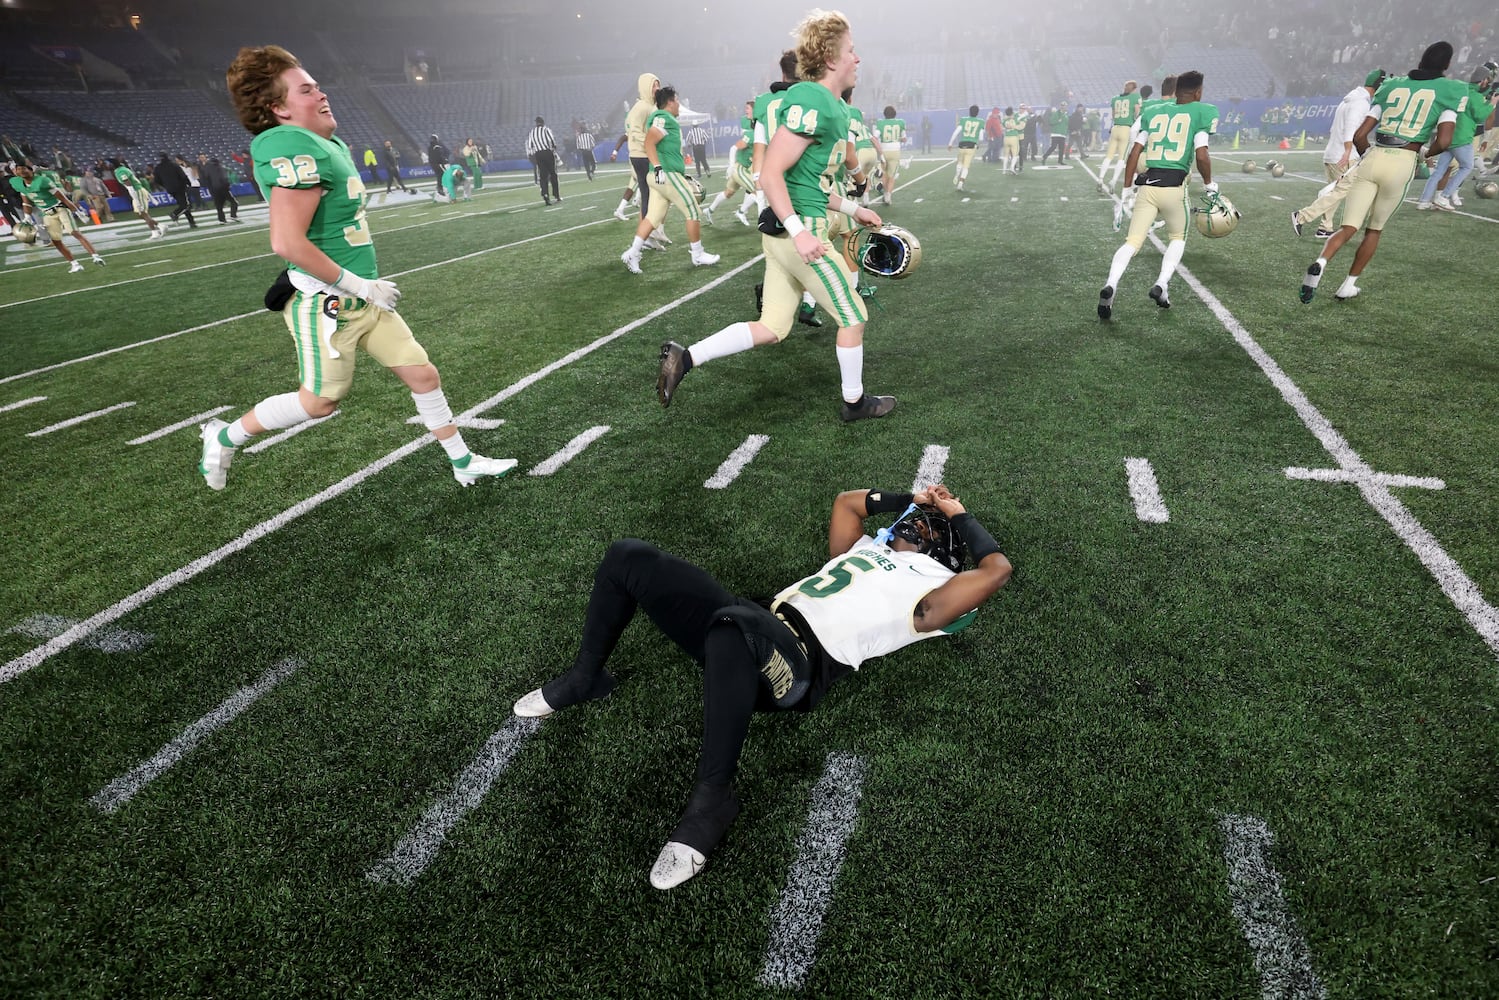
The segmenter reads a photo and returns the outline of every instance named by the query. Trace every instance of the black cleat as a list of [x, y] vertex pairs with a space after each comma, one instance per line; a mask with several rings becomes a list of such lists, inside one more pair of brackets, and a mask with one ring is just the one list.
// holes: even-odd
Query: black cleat
[[1115, 290], [1113, 286], [1106, 286], [1100, 292], [1097, 312], [1100, 319], [1105, 321], [1110, 319], [1112, 314], [1112, 307], [1115, 295]]
[[658, 398], [663, 408], [668, 407], [677, 388], [691, 365], [690, 357], [683, 346], [673, 341], [669, 341], [662, 345], [660, 356], [660, 367], [657, 386]]
[[822, 320], [817, 314], [816, 306], [804, 303], [798, 308], [797, 321], [800, 323], [815, 328], [819, 328], [824, 325]]
[[1153, 285], [1148, 292], [1149, 297], [1161, 308], [1166, 309], [1170, 308], [1170, 302], [1165, 289], [1159, 285]]
[[1299, 212], [1294, 210], [1291, 214], [1291, 225], [1296, 236], [1300, 237], [1303, 233], [1303, 225], [1299, 216]]
[[865, 419], [879, 418], [887, 415], [895, 408], [896, 398], [892, 396], [873, 396], [866, 393], [858, 402], [851, 404], [845, 401], [842, 405], [840, 416], [845, 423]]
[[1324, 266], [1318, 261], [1314, 261], [1307, 269], [1304, 281], [1300, 288], [1299, 296], [1302, 303], [1309, 303], [1313, 300]]

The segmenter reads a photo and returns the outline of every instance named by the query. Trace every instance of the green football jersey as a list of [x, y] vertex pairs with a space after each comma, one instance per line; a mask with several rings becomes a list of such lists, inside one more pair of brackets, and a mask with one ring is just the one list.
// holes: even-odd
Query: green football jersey
[[1455, 148], [1472, 143], [1478, 131], [1482, 129], [1494, 108], [1487, 97], [1475, 86], [1468, 84], [1469, 91], [1467, 110], [1457, 116], [1450, 148]]
[[120, 166], [115, 169], [114, 175], [119, 184], [127, 190], [133, 188], [149, 193], [149, 187], [143, 183], [129, 166]]
[[1142, 100], [1138, 92], [1118, 95], [1111, 100], [1111, 113], [1113, 125], [1133, 126], [1140, 116]]
[[872, 149], [874, 145], [868, 128], [865, 122], [862, 110], [855, 106], [847, 106], [850, 120], [850, 135], [854, 141], [855, 149]]
[[752, 118], [745, 116], [740, 119], [741, 136], [745, 148], [735, 150], [735, 162], [746, 168], [751, 167], [753, 152], [753, 130], [754, 122]]
[[48, 173], [36, 172], [29, 184], [17, 176], [10, 177], [10, 184], [21, 196], [31, 202], [39, 212], [45, 212], [58, 207], [61, 203], [59, 193], [65, 194], [60, 183]]
[[963, 116], [958, 119], [957, 127], [959, 131], [959, 145], [976, 144], [984, 136], [985, 122], [983, 118], [970, 116]]
[[649, 117], [646, 130], [648, 135], [653, 128], [664, 134], [657, 142], [656, 147], [659, 163], [665, 171], [686, 174], [686, 165], [682, 154], [680, 127], [676, 117], [666, 110], [658, 109]]
[[785, 98], [776, 115], [776, 129], [783, 127], [811, 141], [795, 164], [786, 171], [785, 178], [792, 205], [797, 214], [806, 217], [826, 217], [829, 199], [838, 170], [843, 166], [849, 131], [849, 115], [847, 107], [841, 99], [820, 83], [803, 80], [781, 94]]
[[787, 89], [776, 92], [767, 92], [758, 96], [753, 105], [753, 121], [762, 125], [767, 146], [779, 124], [780, 112], [787, 98]]
[[1465, 82], [1442, 77], [1428, 80], [1415, 80], [1406, 75], [1386, 80], [1374, 96], [1372, 105], [1380, 109], [1377, 131], [1410, 142], [1428, 142], [1435, 130], [1442, 112], [1454, 111], [1460, 120], [1466, 112], [1469, 99], [1469, 85]]
[[372, 236], [365, 217], [366, 190], [347, 145], [340, 138], [325, 139], [299, 126], [282, 125], [260, 133], [252, 140], [251, 151], [256, 181], [268, 200], [273, 188], [302, 189], [318, 188], [324, 192], [309, 224], [306, 238], [338, 265], [356, 275], [373, 280], [379, 276]]
[[902, 118], [880, 118], [875, 125], [875, 130], [882, 144], [898, 144], [907, 142], [906, 125]]
[[442, 187], [450, 198], [456, 199], [459, 195], [460, 180], [457, 176], [459, 172], [466, 169], [457, 163], [451, 163], [444, 168], [440, 181]]
[[1152, 108], [1142, 110], [1139, 122], [1144, 148], [1136, 167], [1142, 169], [1162, 169], [1190, 171], [1195, 157], [1195, 137], [1200, 133], [1215, 134], [1218, 123], [1218, 111], [1214, 105], [1198, 102], [1182, 104], [1159, 102]]
[[1002, 121], [1004, 133], [1005, 137], [1019, 137], [1023, 136], [1025, 129], [1025, 120], [1024, 116], [1017, 115], [1005, 116]]

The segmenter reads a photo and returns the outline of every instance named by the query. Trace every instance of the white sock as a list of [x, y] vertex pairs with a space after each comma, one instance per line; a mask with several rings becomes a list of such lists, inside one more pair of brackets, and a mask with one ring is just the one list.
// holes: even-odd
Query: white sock
[[429, 392], [423, 393], [412, 392], [411, 396], [426, 428], [431, 431], [453, 423], [453, 414], [443, 391], [440, 387]]
[[700, 240], [695, 242], [690, 242], [690, 249], [693, 256], [700, 256], [703, 252], [703, 247]]
[[1119, 284], [1128, 265], [1138, 250], [1129, 244], [1125, 243], [1116, 252], [1112, 260], [1108, 278], [1105, 284], [1117, 290]]
[[[255, 406], [253, 411], [260, 424], [267, 430], [277, 430], [291, 427], [311, 419], [310, 415], [301, 404], [298, 392], [291, 392], [267, 398]], [[229, 435], [238, 447], [252, 436], [243, 430], [242, 418], [230, 426]], [[237, 435], [243, 434], [242, 441]]]
[[1183, 255], [1185, 247], [1185, 239], [1170, 241], [1164, 254], [1161, 269], [1156, 284], [1165, 289], [1178, 266]]
[[804, 291], [802, 294], [802, 302], [803, 304], [815, 307], [816, 301], [810, 292]]
[[621, 200], [614, 214], [622, 214], [629, 205], [629, 199], [626, 198]]
[[1356, 289], [1357, 278], [1352, 275], [1347, 276], [1336, 294], [1339, 295], [1346, 295], [1350, 292]]
[[715, 211], [727, 200], [725, 195], [723, 192], [719, 192], [715, 197], [708, 209], [710, 214]]
[[746, 194], [739, 210], [741, 214], [747, 213], [753, 204], [758, 208], [758, 204], [753, 194]]
[[1310, 273], [1310, 269], [1303, 277], [1303, 284], [1309, 287], [1315, 288], [1319, 285], [1322, 275], [1326, 271], [1327, 259], [1320, 257], [1316, 259], [1316, 264], [1320, 265], [1318, 273], [1314, 275]]
[[637, 235], [633, 239], [630, 249], [630, 252], [637, 253], [643, 250], [645, 239]]
[[713, 334], [689, 348], [688, 353], [692, 359], [694, 366], [713, 360], [749, 350], [755, 346], [752, 332], [747, 322], [740, 322], [731, 325]]
[[862, 380], [863, 350], [861, 345], [856, 347], [837, 346], [835, 349], [841, 377], [841, 389], [844, 402], [857, 403], [864, 395]]
[[763, 189], [755, 192], [754, 196], [758, 207], [759, 212], [763, 213], [768, 204]]

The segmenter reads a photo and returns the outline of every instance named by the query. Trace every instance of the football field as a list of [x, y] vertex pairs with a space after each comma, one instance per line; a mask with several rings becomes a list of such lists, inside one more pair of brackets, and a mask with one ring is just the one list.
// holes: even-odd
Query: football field
[[[1108, 324], [1094, 307], [1121, 238], [1089, 161], [1012, 177], [978, 161], [960, 193], [948, 159], [916, 157], [885, 216], [921, 238], [920, 270], [876, 287], [865, 345], [865, 386], [900, 398], [888, 419], [841, 424], [832, 323], [693, 370], [666, 411], [653, 392], [661, 342], [693, 342], [753, 312], [762, 238], [722, 208], [703, 240], [720, 264], [694, 269], [682, 230], [634, 276], [618, 261], [632, 228], [612, 218], [624, 173], [563, 174], [563, 202], [547, 209], [522, 177], [495, 178], [468, 204], [374, 198], [370, 214], [382, 271], [404, 290], [401, 312], [436, 364], [472, 449], [521, 463], [507, 478], [460, 489], [400, 384], [366, 357], [338, 414], [241, 451], [220, 494], [198, 475], [197, 424], [294, 388], [296, 359], [283, 322], [259, 306], [280, 265], [270, 253], [263, 206], [150, 243], [138, 221], [109, 232], [106, 266], [71, 275], [52, 251], [5, 244], [0, 270], [0, 812], [0, 994], [11, 996], [1054, 997], [1478, 997], [1499, 994], [1499, 727], [1495, 715], [1499, 636], [1499, 368], [1488, 304], [1499, 203], [1466, 191], [1460, 212], [1398, 211], [1353, 301], [1332, 297], [1354, 256], [1346, 247], [1307, 306], [1296, 291], [1319, 245], [1287, 222], [1321, 187], [1320, 153], [1236, 150], [1214, 157], [1218, 181], [1245, 217], [1225, 240], [1191, 234], [1167, 310], [1147, 299], [1161, 251], [1148, 243], [1127, 272]], [[538, 722], [513, 718], [511, 703], [571, 663], [595, 566], [611, 540], [638, 536], [700, 564], [736, 593], [765, 598], [821, 566], [836, 492], [943, 480], [992, 532], [1016, 571], [967, 631], [868, 663], [809, 714], [756, 717], [736, 784], [745, 808], [701, 876], [662, 894], [645, 877], [690, 793], [702, 715], [699, 668], [642, 619], [614, 654], [615, 693]], [[1286, 162], [1286, 177], [1240, 173], [1245, 158]]]

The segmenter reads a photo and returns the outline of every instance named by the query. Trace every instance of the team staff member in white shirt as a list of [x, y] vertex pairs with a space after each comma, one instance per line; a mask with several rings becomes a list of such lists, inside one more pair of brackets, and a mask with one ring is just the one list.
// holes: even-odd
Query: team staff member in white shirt
[[1320, 219], [1316, 233], [1317, 238], [1326, 239], [1335, 234], [1334, 213], [1352, 187], [1359, 155], [1353, 144], [1354, 136], [1368, 114], [1374, 94], [1388, 75], [1382, 68], [1369, 72], [1361, 86], [1353, 88], [1342, 100], [1336, 110], [1324, 154], [1324, 170], [1330, 184], [1322, 189], [1316, 201], [1306, 207], [1292, 212], [1291, 219], [1293, 229], [1299, 237], [1307, 223]]

